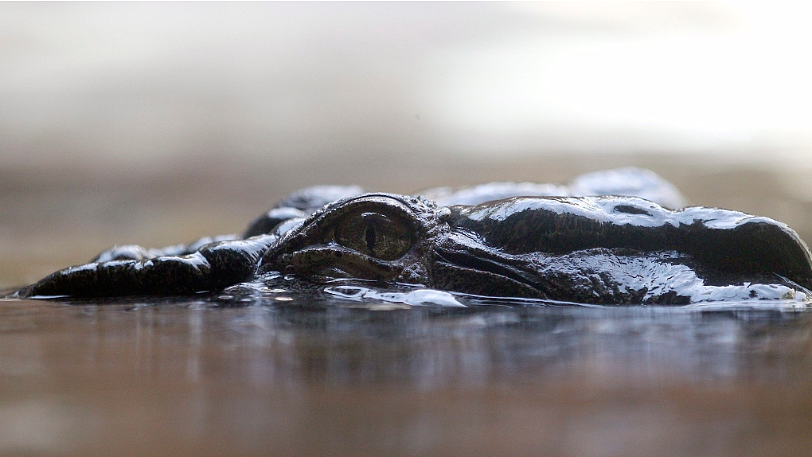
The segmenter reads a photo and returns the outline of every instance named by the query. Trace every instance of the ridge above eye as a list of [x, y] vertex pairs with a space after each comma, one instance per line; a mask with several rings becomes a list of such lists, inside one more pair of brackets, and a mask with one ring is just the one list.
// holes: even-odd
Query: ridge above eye
[[411, 224], [400, 215], [392, 212], [374, 211], [367, 208], [359, 208], [348, 213], [337, 221], [334, 230], [334, 241], [343, 246], [382, 260], [395, 260], [406, 254], [414, 243], [415, 234]]

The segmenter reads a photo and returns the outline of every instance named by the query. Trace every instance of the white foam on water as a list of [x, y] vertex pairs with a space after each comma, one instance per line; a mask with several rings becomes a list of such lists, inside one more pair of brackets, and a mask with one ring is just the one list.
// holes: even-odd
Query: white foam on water
[[331, 286], [324, 289], [326, 293], [332, 296], [355, 301], [362, 301], [373, 300], [382, 301], [388, 303], [401, 303], [414, 306], [467, 307], [455, 298], [455, 296], [448, 292], [430, 289], [419, 289], [408, 292], [388, 292], [357, 286], [345, 286]]

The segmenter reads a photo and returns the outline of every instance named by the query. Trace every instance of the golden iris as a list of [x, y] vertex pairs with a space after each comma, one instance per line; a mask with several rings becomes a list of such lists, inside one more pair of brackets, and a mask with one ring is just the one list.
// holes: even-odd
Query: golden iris
[[347, 214], [337, 225], [335, 229], [335, 241], [343, 246], [382, 260], [395, 260], [402, 256], [412, 247], [414, 234], [409, 223], [400, 216], [393, 214], [389, 215], [378, 212], [359, 210]]

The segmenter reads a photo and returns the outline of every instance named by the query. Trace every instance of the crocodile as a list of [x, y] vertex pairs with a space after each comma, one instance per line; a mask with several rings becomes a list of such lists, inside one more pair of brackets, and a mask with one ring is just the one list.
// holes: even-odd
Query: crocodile
[[459, 189], [435, 188], [413, 195], [367, 192], [356, 186], [314, 186], [292, 193], [250, 223], [242, 234], [207, 237], [191, 243], [155, 249], [132, 245], [109, 248], [88, 263], [60, 270], [13, 293], [18, 298], [161, 296], [216, 292], [241, 283], [283, 277], [315, 285], [337, 280], [364, 280], [384, 284], [405, 284], [475, 296], [528, 298], [559, 302], [612, 305], [674, 305], [735, 300], [808, 299], [812, 296], [812, 262], [809, 249], [797, 233], [781, 222], [736, 211], [698, 206], [685, 207], [685, 199], [672, 184], [647, 169], [626, 168], [585, 174], [564, 185], [524, 183], [493, 183]]

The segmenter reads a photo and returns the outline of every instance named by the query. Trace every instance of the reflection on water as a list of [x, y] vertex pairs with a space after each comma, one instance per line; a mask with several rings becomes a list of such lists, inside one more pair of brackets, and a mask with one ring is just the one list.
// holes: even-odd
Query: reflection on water
[[[521, 454], [606, 455], [600, 444], [610, 436], [624, 455], [642, 455], [682, 439], [682, 450], [716, 450], [730, 456], [759, 439], [769, 442], [787, 437], [766, 432], [766, 419], [755, 416], [769, 399], [770, 426], [787, 425], [786, 434], [811, 420], [810, 399], [812, 323], [809, 313], [778, 308], [711, 310], [640, 307], [614, 308], [482, 305], [471, 307], [414, 306], [383, 301], [321, 298], [305, 301], [262, 301], [240, 306], [217, 297], [201, 296], [197, 300], [152, 302], [126, 301], [105, 305], [6, 300], [0, 303], [0, 452], [106, 452], [128, 448], [135, 454], [192, 451], [199, 453], [327, 452], [338, 453], [463, 454], [480, 448]], [[793, 436], [790, 447], [810, 444], [806, 434]], [[730, 441], [749, 434], [754, 436], [733, 446]]]
[[[242, 381], [266, 385], [297, 385], [303, 383], [358, 384], [396, 381], [426, 388], [450, 386], [484, 385], [517, 377], [562, 376], [571, 368], [587, 368], [599, 378], [632, 376], [637, 379], [683, 378], [695, 381], [718, 378], [780, 380], [787, 375], [812, 368], [799, 365], [791, 353], [805, 351], [810, 337], [807, 314], [774, 310], [755, 310], [716, 312], [691, 312], [665, 308], [491, 307], [455, 309], [433, 307], [405, 309], [389, 303], [354, 305], [326, 302], [292, 303], [271, 306], [223, 307], [203, 300], [196, 302], [94, 306], [78, 306], [59, 311], [70, 315], [64, 330], [70, 329], [72, 319], [81, 329], [81, 336], [71, 348], [71, 356], [99, 364], [98, 356], [123, 343], [133, 351], [131, 362], [136, 370], [178, 371], [174, 374], [195, 381], [207, 376], [237, 377]], [[25, 313], [18, 315], [19, 327], [36, 318]], [[781, 358], [764, 357], [765, 353], [780, 350]]]

